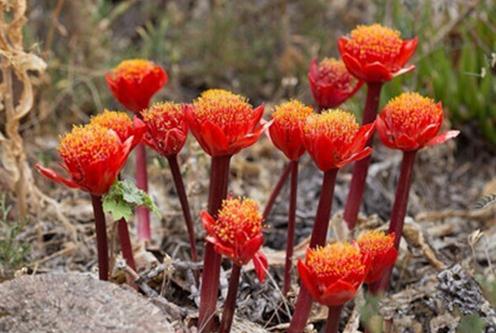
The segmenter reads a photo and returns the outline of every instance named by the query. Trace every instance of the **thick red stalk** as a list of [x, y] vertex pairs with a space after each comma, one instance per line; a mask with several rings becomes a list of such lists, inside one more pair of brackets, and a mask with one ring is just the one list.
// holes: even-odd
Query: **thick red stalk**
[[176, 190], [181, 206], [188, 233], [191, 253], [191, 257], [192, 261], [198, 261], [196, 246], [196, 239], [194, 226], [190, 211], [189, 203], [187, 197], [181, 173], [178, 164], [177, 155], [166, 156], [168, 160]]
[[[199, 330], [204, 333], [211, 332], [211, 328], [212, 320], [215, 314], [219, 285], [219, 280], [221, 261], [221, 256], [215, 252], [213, 243], [207, 242], [205, 246], [204, 255], [204, 264], [203, 277], [201, 283], [199, 317]], [[227, 195], [229, 172], [230, 156], [212, 157], [211, 168], [210, 181], [208, 205], [208, 212], [216, 219], [218, 210], [220, 209], [223, 201]]]
[[[338, 169], [333, 169], [326, 172], [325, 171], [318, 206], [311, 238], [309, 247], [312, 248], [325, 245], [330, 218], [335, 185]], [[312, 299], [306, 288], [302, 285], [296, 302], [295, 309], [288, 331], [288, 333], [299, 333], [303, 332], [311, 310]]]
[[[366, 177], [367, 177], [371, 156], [367, 157], [354, 163], [352, 178], [343, 216], [348, 225], [349, 229], [352, 230], [355, 226], [359, 211], [365, 187]], [[367, 83], [367, 96], [363, 116], [362, 124], [368, 124], [376, 120], [380, 98], [382, 83]], [[370, 146], [372, 142], [372, 136], [367, 145]]]
[[102, 205], [102, 200], [101, 196], [91, 195], [94, 214], [95, 220], [95, 227], [97, 246], [97, 250], [99, 273], [99, 280], [108, 280], [109, 270], [109, 257], [106, 228], [106, 224], [105, 217]]
[[288, 225], [287, 240], [286, 253], [284, 275], [283, 294], [286, 295], [289, 290], [291, 283], [291, 274], [292, 260], [294, 245], [295, 231], [296, 217], [297, 195], [298, 164], [300, 162], [297, 160], [295, 161], [291, 161], [289, 165], [291, 172], [290, 193], [290, 197], [288, 217]]
[[341, 306], [330, 306], [328, 310], [329, 311], [325, 329], [325, 333], [338, 333], [341, 314], [343, 306], [344, 305], [339, 305]]
[[289, 176], [291, 170], [291, 166], [289, 162], [284, 168], [283, 172], [280, 177], [273, 190], [268, 200], [263, 213], [263, 218], [265, 222], [269, 216], [277, 198], [279, 195], [286, 181]]
[[[145, 147], [143, 143], [139, 143], [136, 147], [136, 186], [143, 191], [148, 192], [148, 180], [146, 160], [146, 152]], [[136, 213], [138, 220], [137, 232], [139, 240], [149, 241], [151, 239], [150, 216], [149, 210], [145, 207], [137, 207]]]
[[129, 267], [136, 271], [136, 266], [133, 254], [132, 243], [131, 243], [127, 221], [123, 218], [118, 221], [118, 234], [121, 250], [122, 255], [126, 262]]
[[[394, 204], [391, 213], [390, 223], [388, 232], [395, 234], [394, 244], [396, 249], [399, 249], [400, 242], [404, 225], [405, 216], [406, 216], [409, 195], [412, 179], [413, 170], [416, 153], [418, 151], [404, 151], [400, 174], [396, 191]], [[387, 270], [380, 281], [370, 287], [371, 293], [376, 294], [384, 292], [389, 288], [390, 278], [392, 272], [393, 266]]]
[[235, 311], [237, 293], [239, 285], [241, 267], [233, 263], [228, 289], [228, 293], [225, 301], [224, 306], [220, 328], [219, 333], [229, 333], [231, 329], [232, 324]]

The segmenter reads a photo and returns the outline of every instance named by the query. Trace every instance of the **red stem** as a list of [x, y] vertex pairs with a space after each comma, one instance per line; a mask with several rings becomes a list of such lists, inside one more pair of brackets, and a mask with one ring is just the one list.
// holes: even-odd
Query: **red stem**
[[[212, 243], [207, 242], [205, 246], [204, 255], [204, 265], [203, 278], [201, 283], [199, 315], [199, 327], [201, 332], [206, 333], [211, 332], [212, 320], [215, 314], [216, 305], [218, 294], [221, 260], [221, 256], [217, 254]], [[208, 211], [215, 219], [220, 208], [221, 208], [222, 202], [226, 197], [227, 193], [229, 173], [230, 156], [224, 156], [220, 157], [212, 157], [211, 168], [209, 193], [208, 206]]]
[[265, 222], [269, 216], [277, 198], [279, 195], [286, 181], [289, 176], [291, 170], [291, 166], [289, 162], [284, 168], [283, 172], [280, 177], [273, 190], [268, 200], [265, 208], [263, 214], [263, 218]]
[[[367, 157], [354, 163], [352, 178], [343, 217], [347, 223], [350, 230], [351, 230], [355, 227], [365, 187], [366, 177], [367, 177], [371, 156]], [[367, 124], [371, 123], [376, 119], [380, 98], [382, 83], [368, 83], [367, 97], [363, 117], [362, 124]], [[372, 136], [366, 145], [371, 146], [372, 140]]]
[[181, 206], [188, 233], [191, 253], [191, 257], [192, 261], [198, 261], [198, 257], [196, 247], [196, 239], [194, 226], [186, 193], [182, 177], [178, 164], [177, 155], [166, 156], [168, 160], [176, 190]]
[[99, 279], [104, 281], [108, 280], [109, 270], [109, 257], [107, 237], [105, 216], [103, 210], [102, 204], [102, 200], [101, 196], [91, 195], [94, 214], [95, 220], [95, 227], [97, 246], [97, 251], [99, 271]]
[[231, 329], [232, 324], [235, 311], [236, 299], [239, 283], [240, 278], [241, 266], [233, 264], [229, 283], [228, 292], [224, 305], [224, 307], [219, 333], [229, 333]]
[[330, 306], [328, 309], [329, 312], [326, 324], [325, 333], [338, 333], [341, 314], [343, 306], [344, 305], [341, 305], [337, 306]]
[[283, 293], [285, 296], [288, 292], [291, 284], [291, 274], [292, 260], [294, 245], [295, 231], [296, 217], [297, 195], [298, 162], [299, 163], [298, 159], [295, 161], [291, 161], [289, 164], [291, 172], [290, 195], [290, 199], [288, 217], [288, 225], [287, 240], [286, 253], [284, 275]]
[[126, 262], [129, 267], [136, 271], [136, 267], [134, 258], [133, 254], [132, 243], [131, 243], [127, 221], [123, 218], [118, 221], [118, 235], [120, 243], [122, 255]]
[[[146, 160], [146, 152], [145, 147], [143, 143], [139, 143], [136, 148], [136, 186], [143, 191], [148, 192], [148, 180]], [[149, 241], [151, 238], [150, 217], [149, 210], [145, 207], [140, 206], [136, 210], [136, 214], [138, 219], [137, 234], [139, 240]]]
[[[404, 151], [400, 174], [396, 191], [395, 198], [391, 214], [391, 218], [388, 232], [390, 233], [394, 232], [395, 236], [394, 243], [396, 249], [398, 250], [404, 225], [404, 220], [406, 215], [409, 195], [409, 191], [411, 186], [413, 170], [416, 153], [418, 151]], [[385, 292], [389, 288], [390, 278], [392, 272], [393, 266], [387, 270], [381, 280], [377, 283], [372, 285], [370, 288], [371, 294], [379, 294]]]
[[[337, 173], [338, 169], [333, 169], [324, 173], [323, 183], [322, 185], [319, 202], [313, 229], [309, 247], [312, 248], [325, 245], [330, 218], [334, 191]], [[295, 309], [288, 331], [288, 333], [299, 333], [303, 332], [311, 310], [312, 299], [306, 288], [302, 285], [296, 302]]]

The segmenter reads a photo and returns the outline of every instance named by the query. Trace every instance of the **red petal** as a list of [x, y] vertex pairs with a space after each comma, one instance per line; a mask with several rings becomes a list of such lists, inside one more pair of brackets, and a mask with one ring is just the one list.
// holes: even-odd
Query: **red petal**
[[406, 151], [411, 151], [416, 150], [420, 148], [419, 145], [414, 139], [403, 133], [400, 134], [400, 135], [395, 138], [394, 139], [394, 148]]
[[227, 138], [223, 131], [217, 126], [211, 122], [207, 120], [202, 124], [200, 132], [197, 137], [198, 141], [202, 147], [206, 152], [212, 156], [219, 156], [226, 155], [229, 147]]
[[393, 74], [394, 77], [400, 76], [400, 75], [408, 73], [414, 70], [415, 69], [415, 65], [411, 64], [412, 65], [408, 65], [402, 68], [398, 71]]
[[78, 189], [80, 188], [80, 186], [72, 180], [64, 177], [60, 175], [53, 170], [52, 169], [43, 167], [41, 164], [37, 163], [35, 167], [42, 175], [54, 181], [65, 185], [71, 188]]
[[260, 125], [260, 122], [264, 113], [264, 104], [261, 104], [253, 110], [254, 115], [253, 116], [253, 120], [251, 128], [254, 130], [259, 123]]
[[418, 42], [418, 38], [416, 36], [415, 38], [408, 40], [404, 41], [398, 58], [396, 61], [397, 66], [401, 68], [402, 67], [408, 62], [413, 55], [417, 47]]
[[360, 285], [354, 285], [347, 282], [343, 280], [338, 280], [338, 281], [330, 285], [323, 293], [319, 301], [322, 304], [328, 306], [334, 306], [341, 305], [353, 299], [359, 286]]
[[230, 258], [234, 261], [237, 261], [238, 259], [236, 256], [234, 249], [223, 244], [214, 238], [212, 237], [207, 237], [207, 240], [214, 244], [215, 251], [220, 255], [224, 255]]
[[301, 281], [303, 285], [309, 293], [315, 300], [319, 300], [321, 296], [320, 292], [319, 291], [317, 282], [313, 275], [309, 270], [305, 263], [301, 260], [299, 260], [297, 266], [297, 267]]
[[361, 80], [368, 81], [368, 79], [363, 69], [361, 64], [357, 59], [346, 53], [345, 53], [343, 54], [342, 55], [342, 59], [350, 73]]
[[383, 82], [391, 80], [393, 76], [389, 69], [385, 67], [382, 63], [377, 62], [373, 62], [364, 66], [363, 70], [366, 78], [365, 81], [370, 82]]
[[450, 130], [435, 137], [426, 144], [426, 146], [430, 146], [439, 144], [443, 143], [448, 140], [456, 137], [459, 135], [460, 131], [456, 130]]
[[258, 235], [244, 243], [244, 244], [240, 250], [240, 258], [244, 265], [245, 264], [251, 260], [252, 260], [255, 255], [262, 245], [264, 240], [262, 235]]
[[213, 217], [206, 211], [202, 211], [200, 214], [200, 219], [207, 233], [207, 234], [211, 235], [215, 234], [214, 227], [215, 223], [216, 223]]
[[255, 255], [253, 259], [253, 263], [254, 265], [255, 271], [260, 282], [263, 283], [265, 280], [266, 275], [268, 267], [268, 261], [265, 255], [260, 251], [255, 254]]
[[346, 53], [346, 45], [348, 42], [349, 38], [345, 36], [338, 38], [338, 46], [339, 52], [341, 55], [342, 58]]
[[371, 147], [366, 147], [362, 150], [350, 156], [348, 159], [344, 160], [337, 164], [336, 168], [341, 168], [350, 163], [361, 160], [368, 156], [372, 154], [373, 150]]

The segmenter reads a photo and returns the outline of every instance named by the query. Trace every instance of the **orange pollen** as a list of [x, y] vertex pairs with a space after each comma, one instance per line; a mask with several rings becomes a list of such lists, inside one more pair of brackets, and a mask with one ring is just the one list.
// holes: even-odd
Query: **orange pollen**
[[161, 102], [153, 105], [142, 113], [143, 118], [146, 123], [150, 124], [157, 129], [164, 131], [179, 127], [184, 119], [184, 111], [182, 105], [178, 103], [170, 102]]
[[385, 254], [394, 247], [394, 234], [385, 234], [383, 231], [373, 230], [362, 233], [358, 238], [357, 242], [362, 252], [371, 255], [373, 258], [377, 255]]
[[389, 115], [392, 122], [393, 127], [399, 130], [411, 133], [415, 132], [429, 124], [434, 124], [439, 122], [442, 117], [442, 109], [431, 99], [414, 92], [408, 92], [400, 95], [391, 100], [384, 108], [383, 112]]
[[313, 112], [312, 108], [305, 105], [297, 100], [290, 100], [292, 101], [285, 102], [275, 107], [275, 110], [272, 115], [275, 124], [288, 128], [293, 128], [300, 127], [305, 121], [308, 117]]
[[400, 54], [403, 42], [399, 31], [388, 28], [378, 24], [373, 24], [368, 26], [362, 25], [355, 28], [351, 33], [351, 37], [346, 44], [346, 50], [363, 61], [385, 61], [395, 59]]
[[233, 244], [237, 241], [237, 237], [241, 232], [248, 239], [252, 238], [261, 233], [262, 227], [262, 216], [259, 210], [258, 204], [254, 200], [246, 198], [230, 198], [223, 201], [222, 206], [219, 212], [214, 229], [217, 237], [226, 242]]
[[121, 141], [125, 141], [131, 133], [133, 126], [133, 122], [129, 116], [125, 112], [110, 111], [105, 109], [104, 112], [96, 116], [92, 117], [89, 124], [93, 126], [93, 125], [97, 125], [114, 130], [118, 135]]
[[114, 155], [120, 146], [120, 140], [116, 134], [107, 128], [97, 125], [90, 126], [75, 126], [69, 133], [62, 137], [59, 147], [59, 153], [67, 165], [78, 165], [82, 166], [105, 160]]
[[326, 277], [338, 279], [349, 275], [350, 274], [362, 274], [366, 268], [362, 261], [362, 256], [359, 248], [348, 243], [335, 242], [324, 247], [318, 247], [314, 249], [309, 249], [306, 255], [306, 264], [315, 272], [318, 277]]
[[334, 141], [338, 141], [347, 144], [351, 143], [359, 129], [359, 125], [354, 115], [336, 108], [335, 110], [328, 110], [319, 114], [313, 114], [309, 116], [304, 127], [305, 134], [315, 136], [323, 135], [330, 138]]
[[134, 79], [142, 77], [146, 73], [154, 69], [156, 65], [152, 62], [144, 59], [131, 59], [122, 61], [119, 65], [114, 68], [113, 72], [116, 76], [120, 76], [126, 79]]
[[194, 112], [200, 121], [210, 121], [215, 124], [222, 126], [226, 126], [235, 123], [244, 123], [252, 120], [253, 114], [253, 110], [245, 97], [220, 89], [211, 89], [202, 93], [200, 97], [193, 102]]
[[341, 89], [350, 87], [349, 85], [353, 78], [347, 69], [343, 61], [332, 58], [325, 58], [318, 64], [319, 73], [319, 77], [321, 80], [325, 80], [330, 83], [341, 85]]

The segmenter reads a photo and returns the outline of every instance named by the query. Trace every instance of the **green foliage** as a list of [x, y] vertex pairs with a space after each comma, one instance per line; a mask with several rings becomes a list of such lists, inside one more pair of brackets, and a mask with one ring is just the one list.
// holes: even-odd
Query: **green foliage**
[[11, 207], [6, 205], [6, 196], [2, 195], [0, 198], [0, 275], [9, 275], [26, 263], [27, 257], [30, 251], [30, 246], [27, 244], [19, 240], [18, 238], [26, 223], [17, 221], [9, 221], [8, 218], [9, 212]]
[[383, 332], [383, 317], [379, 313], [380, 304], [379, 303], [380, 298], [372, 295], [366, 292], [365, 297], [365, 301], [364, 305], [360, 308], [360, 319], [363, 326], [367, 328], [370, 333], [379, 333]]
[[481, 287], [484, 294], [484, 295], [493, 306], [496, 307], [496, 277], [493, 273], [489, 275], [479, 275], [477, 276], [477, 280]]
[[458, 333], [483, 333], [486, 325], [484, 320], [479, 316], [476, 314], [471, 314], [473, 315], [469, 315], [462, 317], [456, 331]]
[[127, 180], [123, 180], [114, 183], [108, 193], [103, 198], [103, 208], [105, 212], [111, 214], [114, 220], [119, 220], [123, 218], [128, 221], [132, 217], [134, 209], [138, 206], [144, 206], [154, 213], [160, 215], [157, 207], [149, 195], [145, 192], [137, 188], [134, 183]]

